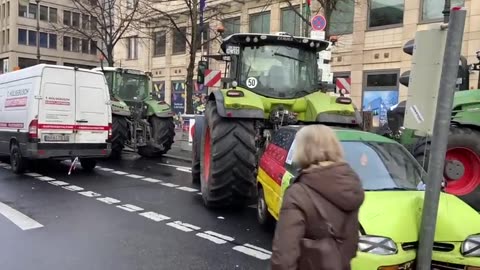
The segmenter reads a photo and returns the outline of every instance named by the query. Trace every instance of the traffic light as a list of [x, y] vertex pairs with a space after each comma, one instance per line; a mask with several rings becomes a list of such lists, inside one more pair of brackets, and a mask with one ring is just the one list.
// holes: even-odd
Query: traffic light
[[[469, 69], [466, 58], [463, 56], [460, 57], [459, 64], [457, 86], [457, 90], [469, 90]], [[406, 53], [413, 56], [413, 52], [415, 47], [415, 42], [413, 38], [404, 44], [403, 51]], [[411, 72], [410, 70], [402, 73], [399, 79], [399, 83], [407, 87], [409, 86]]]
[[[404, 45], [403, 50], [406, 53], [413, 56], [413, 53], [415, 45], [414, 39], [413, 39], [411, 40], [410, 40]], [[407, 87], [409, 86], [410, 75], [410, 71], [405, 71], [407, 72], [402, 73], [399, 79], [399, 82], [403, 85]]]
[[204, 84], [205, 74], [205, 70], [208, 69], [208, 62], [206, 61], [199, 61], [198, 65], [197, 74], [197, 83], [200, 84]]

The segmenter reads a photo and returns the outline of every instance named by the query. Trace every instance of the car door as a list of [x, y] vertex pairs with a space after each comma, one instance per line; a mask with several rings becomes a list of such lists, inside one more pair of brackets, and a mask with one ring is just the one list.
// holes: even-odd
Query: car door
[[74, 143], [75, 113], [75, 99], [74, 72], [70, 69], [50, 67], [46, 67], [43, 72], [41, 82], [41, 89], [40, 91], [41, 99], [39, 103], [38, 126], [38, 135], [41, 143]]
[[108, 139], [109, 123], [109, 115], [108, 94], [106, 83], [103, 75], [87, 71], [77, 70], [75, 73], [75, 94], [76, 98], [75, 115], [76, 128], [75, 143], [104, 143]]
[[287, 158], [289, 148], [295, 136], [295, 130], [290, 128], [281, 128], [273, 135], [272, 139], [261, 158], [260, 163], [260, 168], [259, 177], [265, 179], [262, 179], [263, 188], [265, 193], [265, 200], [274, 217], [278, 218], [281, 202], [282, 191], [281, 186], [286, 172], [286, 169], [284, 165]]

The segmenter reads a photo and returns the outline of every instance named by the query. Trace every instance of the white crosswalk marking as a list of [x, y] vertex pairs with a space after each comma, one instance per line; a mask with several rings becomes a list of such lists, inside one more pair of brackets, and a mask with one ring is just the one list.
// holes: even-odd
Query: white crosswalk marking
[[43, 225], [33, 219], [29, 217], [9, 206], [5, 204], [0, 202], [0, 214], [4, 216], [12, 222], [23, 230], [29, 230], [43, 227]]

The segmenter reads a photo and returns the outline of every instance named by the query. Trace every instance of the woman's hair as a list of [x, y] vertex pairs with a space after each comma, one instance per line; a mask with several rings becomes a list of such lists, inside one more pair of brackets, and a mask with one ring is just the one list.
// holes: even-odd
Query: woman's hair
[[343, 149], [335, 133], [331, 128], [324, 125], [311, 125], [301, 128], [296, 134], [293, 157], [293, 162], [303, 169], [305, 169], [311, 166], [340, 162], [344, 162], [344, 156]]

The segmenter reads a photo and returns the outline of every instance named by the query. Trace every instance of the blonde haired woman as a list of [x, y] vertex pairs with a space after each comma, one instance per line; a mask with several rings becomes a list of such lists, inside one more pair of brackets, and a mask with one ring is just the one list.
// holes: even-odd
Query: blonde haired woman
[[273, 243], [272, 270], [350, 270], [350, 260], [355, 257], [357, 248], [359, 227], [358, 216], [359, 209], [364, 199], [364, 192], [358, 176], [344, 160], [343, 149], [334, 132], [331, 128], [323, 125], [312, 125], [301, 128], [296, 135], [294, 148], [293, 161], [300, 169], [300, 173], [291, 186], [286, 190]]

